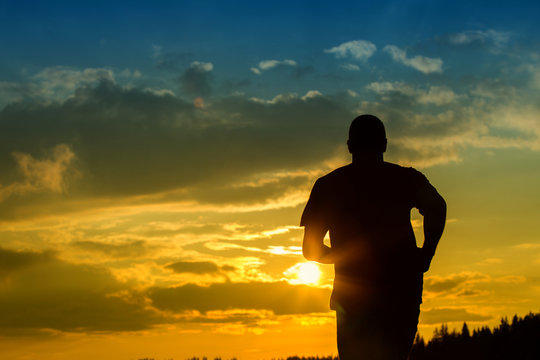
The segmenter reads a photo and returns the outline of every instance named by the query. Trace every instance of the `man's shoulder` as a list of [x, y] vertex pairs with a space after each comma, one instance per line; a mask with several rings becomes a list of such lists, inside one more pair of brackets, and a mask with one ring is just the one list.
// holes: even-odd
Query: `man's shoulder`
[[[387, 162], [383, 162], [381, 165], [381, 169], [383, 169], [383, 172], [398, 176], [424, 176], [421, 172], [412, 167], [408, 167], [393, 163]], [[319, 178], [317, 181], [323, 183], [327, 182], [338, 181], [341, 179], [349, 177], [354, 170], [352, 164], [347, 165], [343, 166], [336, 169]], [[371, 172], [371, 169], [367, 168], [365, 172]]]
[[345, 178], [350, 175], [349, 174], [351, 169], [351, 164], [350, 164], [343, 166], [336, 169], [322, 176], [317, 179], [317, 183], [321, 184], [332, 183], [338, 181], [339, 181]]
[[401, 165], [393, 163], [388, 162], [384, 162], [384, 166], [390, 171], [407, 176], [407, 175], [414, 176], [421, 175], [423, 176], [421, 172], [412, 167], [401, 166]]
[[430, 185], [429, 181], [423, 173], [412, 167], [407, 167], [392, 163], [385, 163], [388, 170], [386, 174], [386, 177], [404, 184], [405, 186], [409, 186], [414, 189], [424, 188]]

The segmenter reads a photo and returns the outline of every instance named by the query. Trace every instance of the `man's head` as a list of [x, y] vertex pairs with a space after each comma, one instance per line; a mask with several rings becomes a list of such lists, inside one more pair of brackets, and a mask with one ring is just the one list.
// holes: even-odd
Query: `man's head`
[[361, 115], [355, 118], [352, 122], [349, 129], [349, 138], [347, 143], [350, 154], [365, 153], [383, 153], [386, 151], [387, 143], [386, 135], [384, 126], [381, 120], [375, 116], [366, 114], [365, 115]]

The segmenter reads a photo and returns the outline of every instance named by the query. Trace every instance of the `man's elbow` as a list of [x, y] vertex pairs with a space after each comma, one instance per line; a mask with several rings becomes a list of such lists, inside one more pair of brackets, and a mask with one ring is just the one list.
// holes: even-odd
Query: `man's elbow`
[[442, 196], [438, 195], [437, 197], [433, 199], [429, 205], [424, 211], [424, 216], [428, 215], [426, 216], [441, 218], [446, 218], [447, 209], [447, 205], [446, 202]]
[[439, 200], [439, 211], [442, 216], [446, 218], [447, 208], [447, 204], [443, 197], [439, 195], [440, 199]]

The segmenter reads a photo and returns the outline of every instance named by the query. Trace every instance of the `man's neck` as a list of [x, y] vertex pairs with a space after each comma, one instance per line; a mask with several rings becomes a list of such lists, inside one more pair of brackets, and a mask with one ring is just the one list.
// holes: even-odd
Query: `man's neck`
[[373, 165], [380, 164], [384, 162], [383, 155], [383, 153], [366, 152], [362, 152], [360, 153], [353, 153], [352, 156], [352, 161], [353, 165], [358, 166], [369, 165]]

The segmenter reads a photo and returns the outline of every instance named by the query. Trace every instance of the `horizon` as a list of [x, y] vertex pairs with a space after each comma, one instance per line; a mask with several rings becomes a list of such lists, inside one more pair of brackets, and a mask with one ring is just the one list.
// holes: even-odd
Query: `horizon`
[[[8, 1], [0, 4], [0, 47], [5, 55], [0, 66], [0, 340], [4, 355], [13, 359], [114, 359], [214, 357], [253, 359], [336, 354], [334, 313], [328, 308], [333, 276], [333, 266], [310, 263], [302, 257], [300, 217], [316, 178], [351, 161], [346, 145], [349, 123], [359, 114], [374, 114], [384, 122], [389, 143], [384, 161], [415, 167], [426, 176], [448, 203], [447, 225], [429, 272], [425, 274], [419, 333], [427, 340], [443, 322], [450, 328], [496, 326], [502, 317], [540, 312], [540, 187], [540, 28], [536, 19], [540, 3], [520, 0], [510, 7], [484, 2], [366, 2], [278, 1], [267, 4], [238, 1], [161, 2], [98, 2], [74, 4], [64, 1]], [[418, 244], [423, 240], [421, 216], [413, 210], [412, 221]]]

